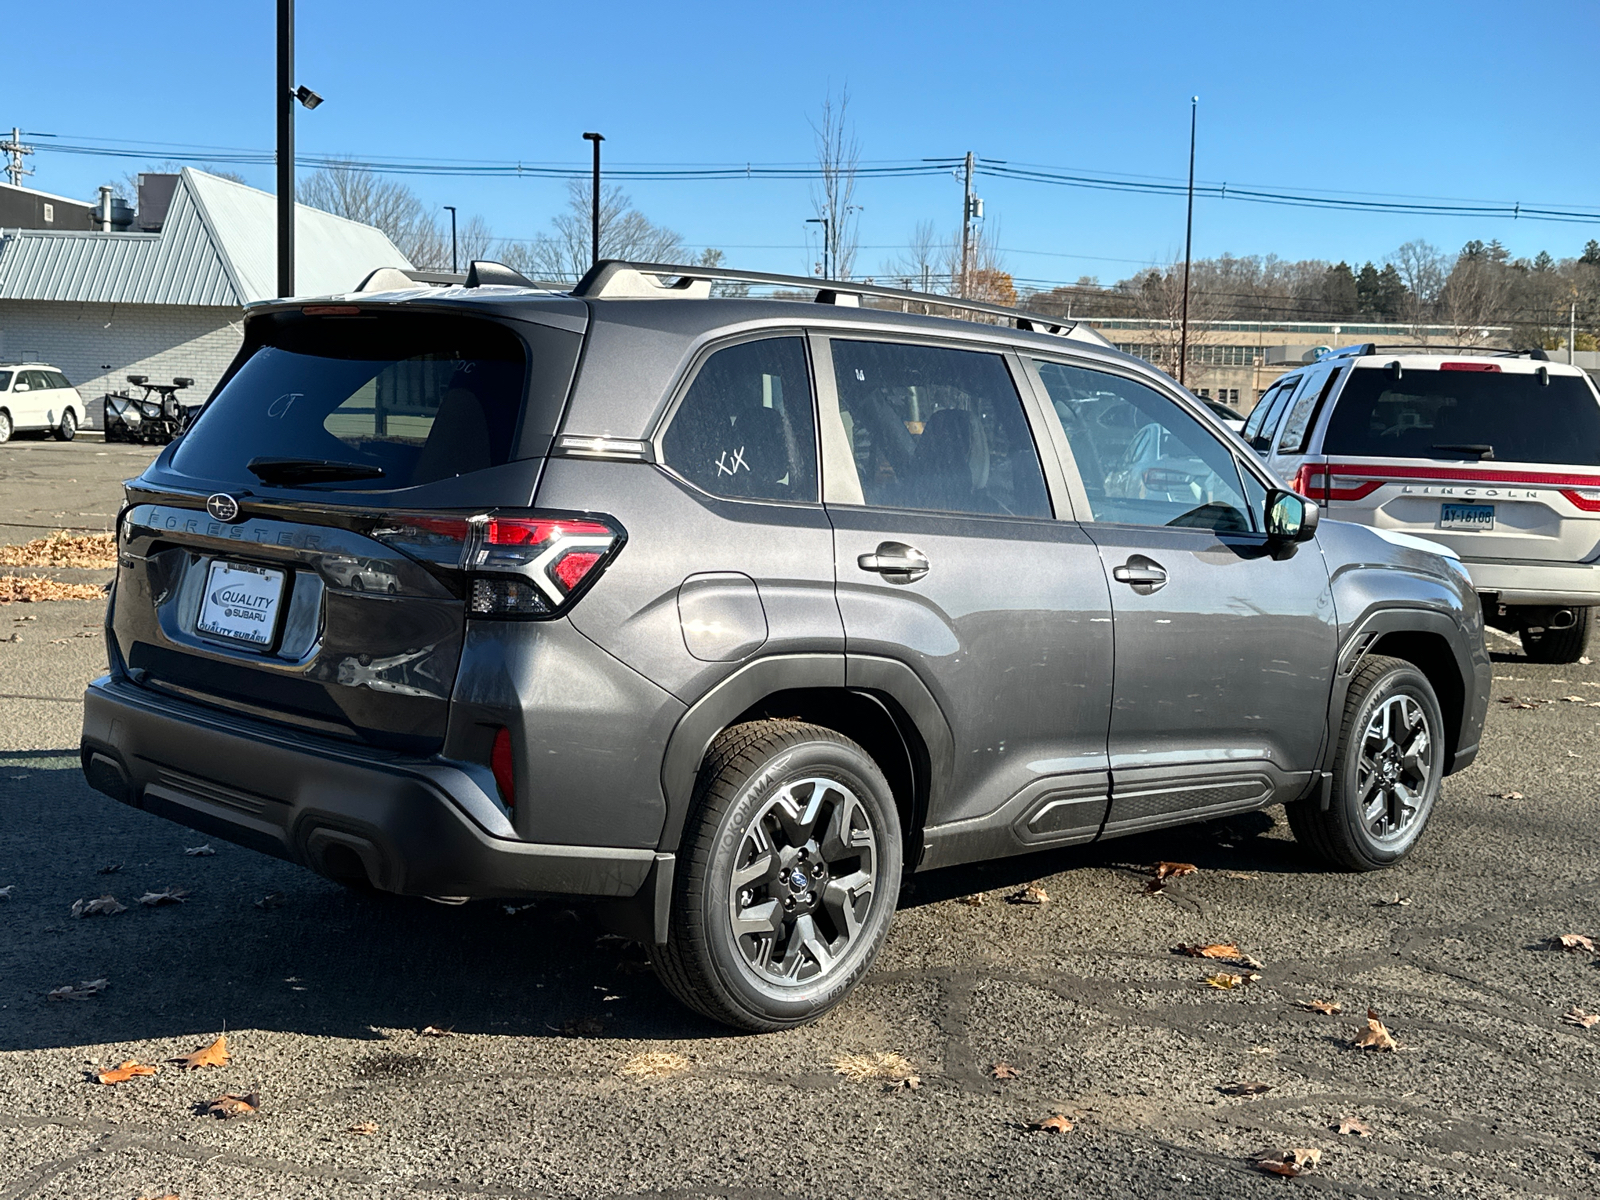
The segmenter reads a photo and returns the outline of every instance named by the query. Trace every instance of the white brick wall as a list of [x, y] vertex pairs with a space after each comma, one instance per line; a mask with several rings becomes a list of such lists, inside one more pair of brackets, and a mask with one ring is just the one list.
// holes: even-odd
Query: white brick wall
[[178, 376], [192, 376], [196, 385], [179, 394], [191, 403], [205, 398], [223, 374], [241, 343], [243, 313], [236, 308], [0, 300], [0, 361], [42, 361], [62, 370], [84, 399], [88, 411], [79, 415], [81, 425], [100, 428], [102, 410], [99, 400], [106, 392], [126, 388], [126, 374], [144, 374], [161, 383]]

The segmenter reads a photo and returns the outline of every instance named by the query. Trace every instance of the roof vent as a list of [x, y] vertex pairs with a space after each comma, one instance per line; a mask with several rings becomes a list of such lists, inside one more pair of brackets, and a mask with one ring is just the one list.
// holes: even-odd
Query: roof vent
[[510, 267], [500, 263], [484, 260], [474, 260], [470, 265], [463, 286], [470, 288], [486, 286], [504, 286], [537, 288], [535, 283]]

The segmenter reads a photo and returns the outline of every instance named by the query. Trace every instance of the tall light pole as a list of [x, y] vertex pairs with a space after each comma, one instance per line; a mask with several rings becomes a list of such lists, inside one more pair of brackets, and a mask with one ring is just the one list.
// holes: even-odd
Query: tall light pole
[[277, 151], [277, 225], [278, 291], [281, 296], [293, 296], [295, 289], [295, 180], [294, 105], [297, 100], [309, 110], [315, 109], [324, 99], [309, 88], [294, 83], [294, 0], [277, 0], [277, 60], [276, 83]]
[[817, 223], [823, 225], [823, 279], [831, 278], [831, 258], [830, 254], [831, 240], [831, 220], [827, 217], [805, 219], [807, 223]]
[[451, 273], [458, 273], [457, 256], [457, 223], [455, 206], [441, 206], [451, 213]]
[[1191, 265], [1194, 186], [1195, 140], [1198, 97], [1194, 95], [1191, 102], [1191, 136], [1189, 160], [1185, 251], [1178, 379], [1180, 385], [1185, 384], [1187, 359], [1189, 290]]
[[593, 143], [592, 194], [592, 252], [591, 265], [597, 264], [600, 259], [601, 189], [601, 144], [605, 139], [599, 132], [585, 132], [582, 136]]
[[973, 175], [974, 171], [974, 154], [970, 151], [965, 154], [964, 179], [964, 193], [959, 287], [958, 293], [963, 299], [967, 296], [971, 246], [970, 226], [974, 213]]

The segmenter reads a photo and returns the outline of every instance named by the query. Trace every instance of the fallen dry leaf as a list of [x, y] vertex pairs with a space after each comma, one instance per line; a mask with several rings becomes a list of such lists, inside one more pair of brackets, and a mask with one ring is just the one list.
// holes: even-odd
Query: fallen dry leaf
[[901, 1079], [893, 1080], [885, 1082], [883, 1090], [887, 1092], [908, 1091], [914, 1091], [919, 1089], [921, 1085], [920, 1076], [913, 1074]]
[[181, 1200], [181, 1197], [176, 1193], [166, 1193], [158, 1197], [152, 1197], [142, 1193], [135, 1200]]
[[1517, 791], [1510, 791], [1506, 792], [1492, 794], [1492, 798], [1503, 800], [1520, 800], [1525, 798], [1523, 794]]
[[205, 1114], [222, 1119], [228, 1119], [255, 1114], [259, 1109], [259, 1099], [257, 1094], [253, 1092], [246, 1094], [227, 1093], [222, 1095], [207, 1103], [204, 1109]]
[[1342, 1012], [1342, 1005], [1338, 1002], [1322, 1000], [1311, 1000], [1307, 1001], [1297, 1001], [1298, 1006], [1303, 1009], [1327, 1015], [1334, 1015]]
[[1600, 1014], [1591, 1014], [1573, 1005], [1573, 1007], [1559, 1019], [1564, 1023], [1587, 1029], [1600, 1023]]
[[1022, 905], [1041, 905], [1050, 902], [1050, 896], [1045, 889], [1037, 885], [1029, 885], [1006, 897], [1007, 903]]
[[96, 915], [115, 915], [127, 911], [126, 906], [120, 904], [113, 896], [105, 895], [93, 900], [78, 899], [71, 907], [71, 914], [75, 919]]
[[1027, 1128], [1032, 1131], [1045, 1132], [1058, 1135], [1073, 1131], [1074, 1127], [1073, 1121], [1063, 1114], [1058, 1113], [1039, 1121], [1029, 1122]]
[[679, 1053], [668, 1051], [649, 1051], [631, 1057], [620, 1069], [621, 1074], [627, 1077], [653, 1079], [666, 1077], [689, 1069], [692, 1065], [690, 1059]]
[[602, 1020], [592, 1017], [568, 1019], [562, 1024], [561, 1032], [567, 1036], [578, 1037], [597, 1037], [604, 1033], [605, 1025]]
[[379, 1125], [373, 1121], [368, 1120], [355, 1123], [348, 1127], [347, 1132], [365, 1136], [375, 1135], [379, 1130]]
[[1550, 948], [1570, 952], [1596, 953], [1596, 949], [1593, 940], [1585, 935], [1575, 934], [1567, 934], [1549, 939]]
[[453, 1027], [446, 1027], [442, 1028], [431, 1025], [428, 1025], [419, 1030], [419, 1036], [438, 1038], [455, 1036], [453, 1032]]
[[1535, 709], [1540, 706], [1541, 701], [1519, 699], [1514, 696], [1505, 696], [1500, 699], [1501, 703], [1506, 704], [1513, 710], [1521, 709], [1528, 710]]
[[1245, 880], [1243, 881], [1253, 880], [1257, 878], [1255, 874], [1233, 871], [1228, 871], [1224, 873], [1226, 878], [1237, 880]]
[[1151, 869], [1155, 880], [1165, 880], [1171, 878], [1176, 878], [1195, 873], [1199, 870], [1194, 864], [1162, 861], [1153, 865]]
[[111, 533], [76, 533], [66, 530], [56, 530], [44, 537], [18, 545], [0, 547], [0, 566], [99, 569], [109, 569], [117, 566], [115, 536]]
[[1359, 1032], [1353, 1043], [1353, 1047], [1365, 1050], [1392, 1051], [1399, 1049], [1399, 1044], [1381, 1020], [1375, 1010], [1369, 1008], [1367, 1012], [1367, 1027]]
[[1273, 1089], [1274, 1085], [1259, 1081], [1246, 1081], [1224, 1086], [1219, 1089], [1223, 1094], [1235, 1096], [1252, 1096], [1262, 1094]]
[[993, 1078], [999, 1080], [1008, 1080], [1018, 1078], [1021, 1073], [1007, 1062], [1002, 1061], [994, 1064], [989, 1070], [988, 1074]]
[[1254, 973], [1247, 975], [1223, 972], [1204, 977], [1202, 982], [1209, 987], [1221, 990], [1234, 990], [1249, 982], [1255, 982], [1261, 977]]
[[1374, 906], [1379, 907], [1385, 907], [1408, 906], [1413, 902], [1411, 897], [1403, 897], [1397, 894], [1392, 897], [1381, 899], [1375, 902]]
[[95, 980], [85, 981], [75, 985], [64, 985], [50, 991], [46, 997], [51, 1000], [84, 1000], [109, 988], [109, 981], [103, 977]]
[[1587, 704], [1588, 702], [1586, 697], [1572, 695], [1560, 698], [1564, 702], [1580, 703]]
[[136, 1077], [155, 1075], [159, 1069], [155, 1066], [143, 1064], [131, 1059], [121, 1063], [117, 1068], [100, 1073], [94, 1077], [101, 1085], [112, 1085], [122, 1083]]
[[194, 847], [185, 847], [185, 854], [188, 856], [214, 856], [217, 852], [209, 843]]
[[958, 898], [958, 903], [968, 906], [975, 907], [984, 906], [987, 902], [988, 898], [986, 892], [979, 892], [964, 896]]
[[[107, 593], [101, 585], [62, 582], [44, 577], [5, 575], [0, 577], [0, 604], [102, 599]], [[14, 634], [11, 640], [21, 640]]]
[[1372, 1127], [1367, 1123], [1355, 1117], [1343, 1117], [1335, 1127], [1337, 1132], [1341, 1135], [1353, 1135], [1364, 1138], [1371, 1136], [1373, 1132]]
[[222, 1034], [210, 1045], [185, 1056], [168, 1060], [179, 1064], [182, 1069], [189, 1070], [210, 1066], [226, 1066], [230, 1060], [226, 1035]]
[[1180, 944], [1174, 948], [1174, 952], [1192, 957], [1227, 960], [1244, 960], [1249, 957], [1240, 952], [1236, 944], [1227, 943], [1223, 944]]
[[897, 1082], [915, 1077], [915, 1070], [911, 1063], [900, 1054], [891, 1052], [872, 1053], [843, 1056], [833, 1062], [834, 1072], [858, 1083], [873, 1079]]
[[1292, 1178], [1306, 1174], [1316, 1169], [1320, 1162], [1321, 1153], [1319, 1149], [1300, 1148], [1285, 1150], [1275, 1157], [1269, 1156], [1258, 1160], [1255, 1165], [1258, 1170]]
[[138, 899], [137, 903], [147, 906], [155, 906], [174, 903], [183, 903], [189, 894], [188, 890], [175, 890], [170, 888], [159, 892], [147, 892]]

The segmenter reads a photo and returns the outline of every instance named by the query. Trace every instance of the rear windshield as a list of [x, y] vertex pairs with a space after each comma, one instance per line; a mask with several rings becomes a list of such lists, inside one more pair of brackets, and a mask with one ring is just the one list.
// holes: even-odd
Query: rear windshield
[[1600, 404], [1585, 379], [1549, 373], [1546, 385], [1537, 374], [1449, 370], [1405, 370], [1398, 380], [1388, 367], [1365, 367], [1354, 370], [1339, 397], [1325, 436], [1324, 452], [1330, 455], [1482, 460], [1600, 466]]
[[[355, 317], [307, 317], [285, 314], [251, 324], [250, 335], [259, 343], [203, 411], [174, 451], [173, 468], [194, 477], [262, 485], [248, 464], [262, 460], [309, 460], [348, 465], [353, 479], [271, 479], [272, 485], [367, 491], [407, 487], [482, 470], [530, 454], [517, 452], [533, 443], [532, 455], [543, 454], [555, 427], [575, 363], [580, 334], [526, 325], [527, 342], [504, 326], [485, 320], [428, 314], [389, 314]], [[542, 429], [542, 440], [520, 437], [526, 389], [533, 397], [528, 422]]]

